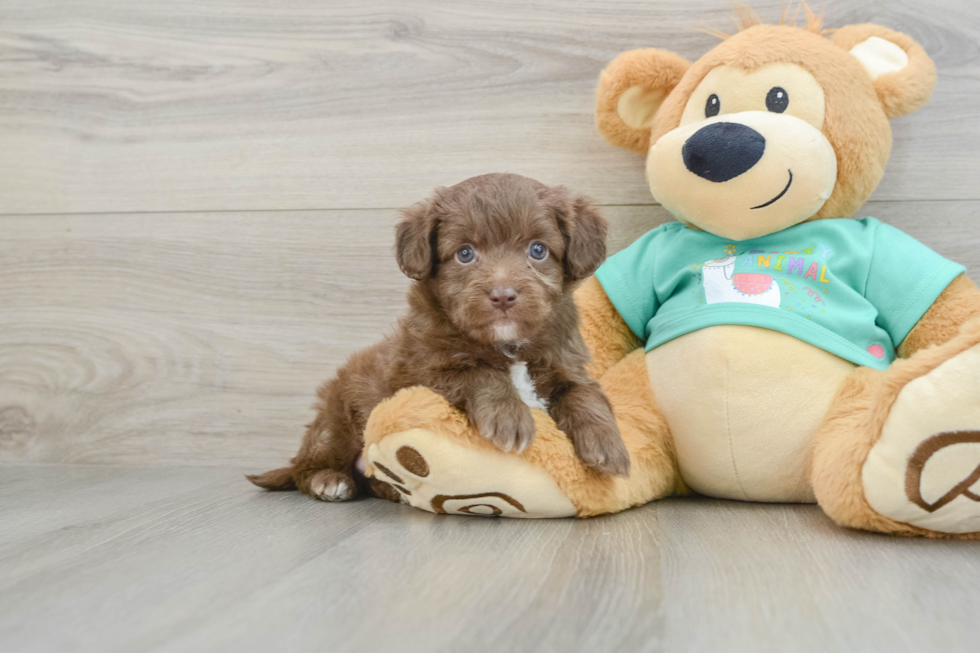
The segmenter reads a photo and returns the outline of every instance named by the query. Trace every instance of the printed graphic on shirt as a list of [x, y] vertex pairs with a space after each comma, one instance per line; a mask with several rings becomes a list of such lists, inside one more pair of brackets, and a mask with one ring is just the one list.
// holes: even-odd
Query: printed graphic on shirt
[[[730, 303], [744, 303], [801, 312], [808, 320], [815, 311], [826, 313], [827, 303], [825, 297], [831, 280], [828, 276], [827, 260], [835, 250], [822, 244], [799, 250], [779, 251], [754, 250], [739, 253], [733, 243], [724, 247], [727, 257], [708, 261], [701, 265], [692, 267], [701, 277], [707, 304]], [[798, 286], [792, 279], [811, 284]]]
[[773, 276], [767, 274], [735, 272], [737, 257], [731, 256], [727, 258], [709, 261], [703, 265], [703, 282], [707, 304], [735, 302], [768, 306], [779, 308], [781, 300], [780, 291]]
[[[803, 249], [782, 252], [761, 250], [739, 253], [733, 243], [724, 247], [727, 257], [706, 262], [697, 268], [700, 272], [707, 304], [728, 303], [741, 303], [795, 310], [809, 320], [815, 312], [826, 313], [827, 303], [825, 297], [829, 290], [830, 279], [826, 261], [834, 252], [833, 248], [820, 244]], [[799, 286], [786, 276], [776, 276], [762, 272], [736, 272], [736, 267], [779, 272], [808, 282], [812, 285]], [[882, 344], [874, 343], [867, 346], [868, 353], [880, 360], [886, 356]]]

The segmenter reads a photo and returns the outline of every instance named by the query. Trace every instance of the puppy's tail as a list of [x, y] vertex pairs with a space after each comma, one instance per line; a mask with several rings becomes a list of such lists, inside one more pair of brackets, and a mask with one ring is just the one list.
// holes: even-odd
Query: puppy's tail
[[297, 489], [295, 481], [293, 477], [293, 467], [286, 467], [269, 471], [262, 474], [254, 475], [246, 475], [247, 479], [256, 486], [272, 491], [292, 491]]

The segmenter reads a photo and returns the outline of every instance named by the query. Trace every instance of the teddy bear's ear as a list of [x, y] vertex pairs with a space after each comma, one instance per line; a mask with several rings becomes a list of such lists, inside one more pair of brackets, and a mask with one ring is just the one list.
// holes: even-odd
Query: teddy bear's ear
[[845, 27], [835, 31], [832, 37], [833, 42], [848, 51], [858, 59], [870, 77], [887, 116], [893, 118], [910, 113], [923, 105], [931, 97], [936, 79], [935, 65], [920, 45], [907, 35], [873, 24], [859, 24]]
[[669, 51], [654, 49], [640, 49], [623, 53], [611, 62], [601, 74], [597, 90], [596, 113], [596, 125], [606, 140], [615, 146], [643, 153], [649, 148], [650, 128], [656, 113], [664, 99], [678, 83], [690, 65], [688, 61]]

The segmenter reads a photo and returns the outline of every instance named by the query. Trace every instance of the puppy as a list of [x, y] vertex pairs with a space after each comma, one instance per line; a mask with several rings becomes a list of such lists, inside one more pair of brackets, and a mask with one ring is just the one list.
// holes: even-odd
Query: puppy
[[397, 501], [400, 497], [390, 485], [363, 476], [363, 431], [373, 407], [402, 388], [426, 385], [466, 413], [477, 430], [504, 451], [524, 451], [534, 439], [535, 425], [528, 405], [545, 406], [585, 464], [610, 475], [629, 475], [630, 461], [606, 396], [584, 370], [590, 355], [581, 337], [572, 292], [580, 280], [592, 274], [605, 258], [606, 224], [587, 198], [573, 196], [563, 187], [547, 187], [531, 179], [511, 174], [490, 174], [469, 179], [449, 188], [437, 189], [430, 199], [405, 211], [396, 231], [396, 257], [401, 270], [414, 281], [408, 295], [408, 312], [393, 335], [354, 356], [318, 392], [317, 413], [291, 466], [247, 478], [257, 486], [272, 490], [298, 490], [324, 501], [343, 501], [363, 492]]

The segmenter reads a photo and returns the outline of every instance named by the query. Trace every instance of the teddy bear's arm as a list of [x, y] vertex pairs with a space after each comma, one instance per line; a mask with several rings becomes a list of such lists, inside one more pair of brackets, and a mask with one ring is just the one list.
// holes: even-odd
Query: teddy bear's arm
[[945, 343], [958, 334], [962, 325], [973, 319], [980, 318], [980, 289], [973, 280], [963, 274], [956, 278], [944, 291], [900, 345], [898, 351], [900, 357], [907, 358], [924, 348]]
[[587, 279], [583, 285], [575, 292], [575, 300], [580, 316], [580, 331], [592, 357], [587, 369], [590, 378], [599, 379], [605, 372], [628, 354], [639, 347], [641, 343], [620, 315], [597, 279], [593, 276]]

